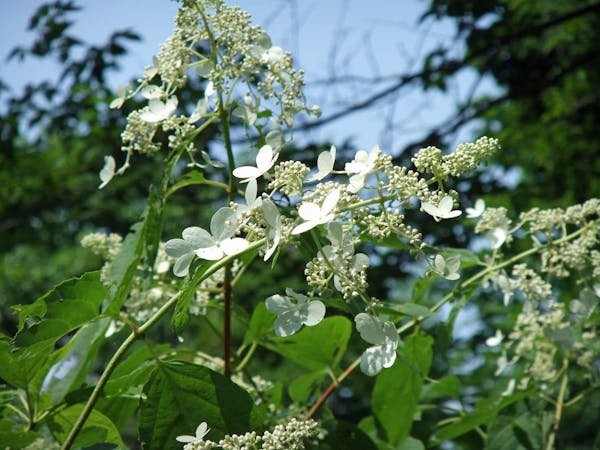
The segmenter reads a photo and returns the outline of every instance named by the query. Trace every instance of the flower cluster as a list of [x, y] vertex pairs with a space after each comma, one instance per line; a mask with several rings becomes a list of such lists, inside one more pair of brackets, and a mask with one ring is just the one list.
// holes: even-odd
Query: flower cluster
[[253, 431], [240, 435], [235, 434], [226, 436], [217, 442], [203, 439], [210, 431], [206, 422], [202, 422], [198, 427], [194, 436], [188, 435], [177, 436], [177, 441], [184, 443], [183, 450], [208, 450], [212, 449], [233, 450], [249, 449], [262, 450], [303, 450], [309, 441], [315, 442], [324, 438], [325, 432], [315, 420], [300, 420], [293, 418], [285, 423], [276, 425], [272, 431], [265, 431], [261, 436]]

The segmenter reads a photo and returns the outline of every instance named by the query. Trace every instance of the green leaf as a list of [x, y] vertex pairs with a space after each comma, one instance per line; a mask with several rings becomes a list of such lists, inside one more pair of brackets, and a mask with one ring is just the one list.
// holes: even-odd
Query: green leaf
[[445, 247], [447, 248], [440, 249], [439, 253], [446, 259], [454, 257], [460, 257], [460, 266], [462, 269], [483, 264], [476, 253], [466, 249], [455, 248]]
[[320, 384], [324, 377], [328, 376], [328, 371], [319, 371], [317, 372], [311, 372], [303, 375], [293, 380], [289, 385], [288, 392], [292, 400], [300, 404], [306, 403], [309, 399], [314, 391]]
[[490, 423], [500, 411], [513, 403], [522, 400], [531, 394], [527, 391], [522, 391], [514, 394], [496, 399], [480, 402], [473, 413], [458, 418], [456, 422], [442, 428], [436, 432], [433, 440], [435, 444], [458, 437], [472, 430], [476, 427], [481, 425]]
[[[145, 385], [156, 366], [156, 360], [148, 347], [140, 344], [138, 348], [133, 351], [116, 367], [104, 389], [104, 394], [109, 397], [131, 394], [132, 389]], [[154, 353], [159, 354], [164, 350], [168, 349], [169, 345], [160, 346], [154, 347]], [[138, 393], [137, 388], [133, 392]], [[138, 392], [141, 393], [141, 388]]]
[[264, 337], [273, 334], [274, 323], [276, 316], [271, 313], [267, 310], [264, 302], [260, 302], [254, 309], [250, 320], [249, 327], [244, 336], [244, 343], [249, 344], [263, 341]]
[[185, 281], [181, 289], [182, 291], [176, 303], [171, 321], [172, 326], [177, 334], [180, 335], [186, 327], [189, 322], [189, 306], [194, 297], [198, 286], [202, 280], [205, 272], [214, 263], [210, 262], [205, 262], [197, 268], [193, 276]]
[[35, 440], [39, 437], [39, 433], [29, 431], [14, 431], [12, 422], [4, 419], [0, 421], [0, 442], [6, 449], [15, 448], [13, 449], [25, 448]]
[[42, 376], [36, 378], [40, 393], [47, 393], [50, 398], [52, 407], [58, 405], [68, 393], [81, 386], [94, 361], [100, 346], [104, 341], [104, 335], [111, 319], [107, 318], [83, 325], [64, 347], [52, 354], [44, 367]]
[[311, 327], [305, 327], [299, 332], [294, 335], [283, 338], [275, 338], [263, 344], [268, 348], [312, 371], [336, 366], [346, 349], [352, 330], [352, 325], [349, 319], [341, 316], [333, 316], [325, 319], [315, 326]]
[[431, 313], [428, 308], [422, 305], [417, 304], [413, 303], [403, 303], [398, 306], [398, 310], [404, 314], [413, 317], [427, 317], [431, 315]]
[[25, 389], [31, 376], [19, 362], [17, 356], [16, 352], [13, 352], [9, 342], [6, 338], [0, 338], [0, 379], [12, 386]]
[[391, 368], [383, 370], [377, 377], [372, 395], [372, 407], [374, 416], [385, 432], [387, 441], [393, 445], [398, 444], [408, 437], [417, 408], [424, 376], [428, 373], [432, 359], [432, 338], [425, 335], [413, 335], [404, 340], [401, 356]]
[[193, 185], [197, 185], [206, 184], [207, 180], [204, 176], [202, 172], [198, 171], [193, 171], [186, 174], [184, 178], [170, 187], [167, 192], [167, 197], [168, 197], [181, 188]]
[[330, 420], [323, 423], [323, 427], [327, 430], [327, 434], [324, 440], [320, 441], [317, 447], [306, 447], [309, 449], [315, 448], [315, 450], [333, 450], [337, 449], [352, 450], [377, 450], [376, 446], [366, 433], [359, 428], [354, 424], [349, 422], [338, 420]]
[[45, 343], [49, 341], [53, 345], [56, 340], [87, 322], [99, 316], [99, 309], [100, 305], [107, 295], [107, 291], [99, 279], [99, 272], [89, 272], [78, 278], [72, 278], [61, 283], [30, 305], [19, 305], [13, 306], [19, 316], [19, 329], [14, 341], [19, 348], [39, 343]]
[[425, 300], [427, 294], [432, 284], [437, 280], [437, 276], [428, 276], [416, 280], [413, 285], [411, 299], [412, 303], [419, 304], [426, 303]]
[[[531, 450], [531, 448], [521, 444], [515, 433], [515, 428], [514, 419], [509, 416], [499, 415], [490, 426], [487, 433], [488, 437], [485, 448], [487, 450]], [[541, 446], [536, 448], [542, 448]]]
[[421, 395], [421, 401], [426, 400], [430, 401], [442, 398], [454, 398], [460, 396], [460, 380], [454, 375], [448, 375], [436, 381], [427, 384], [422, 388]]
[[179, 435], [193, 435], [198, 425], [205, 420], [211, 429], [208, 435], [209, 439], [217, 441], [227, 434], [243, 433], [251, 429], [251, 418], [253, 402], [248, 393], [222, 375], [205, 367], [185, 362], [160, 363], [152, 374], [144, 389], [146, 399], [142, 403], [139, 415], [139, 432], [143, 449], [181, 449], [181, 444], [174, 439]]
[[[92, 410], [82, 429], [73, 443], [73, 448], [89, 447], [96, 444], [105, 443], [117, 445], [119, 448], [123, 448], [124, 444], [118, 430], [110, 419], [96, 410]], [[54, 437], [60, 442], [64, 442], [80, 414], [84, 406], [83, 404], [76, 404], [66, 408], [51, 416], [48, 422], [48, 425]]]
[[400, 450], [425, 450], [425, 447], [423, 443], [419, 440], [409, 436], [402, 443], [395, 447], [395, 449]]

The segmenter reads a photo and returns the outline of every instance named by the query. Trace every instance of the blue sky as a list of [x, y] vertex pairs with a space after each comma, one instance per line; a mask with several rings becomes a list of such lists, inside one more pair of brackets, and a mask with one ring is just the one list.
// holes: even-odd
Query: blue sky
[[[451, 22], [428, 22], [416, 24], [428, 2], [415, 0], [289, 0], [239, 0], [231, 2], [249, 11], [256, 22], [268, 31], [275, 44], [293, 52], [298, 66], [306, 70], [308, 102], [320, 104], [325, 117], [369, 95], [368, 87], [359, 84], [333, 89], [318, 82], [335, 76], [382, 77], [418, 70], [423, 55], [436, 46], [449, 41], [455, 32]], [[340, 143], [350, 137], [358, 147], [369, 148], [376, 144], [391, 152], [423, 134], [427, 127], [451, 115], [455, 102], [469, 91], [473, 76], [466, 73], [453, 84], [451, 94], [427, 93], [414, 89], [401, 91], [393, 98], [364, 113], [354, 114], [310, 134], [306, 139], [325, 140]], [[169, 0], [81, 0], [84, 9], [77, 14], [72, 33], [90, 42], [101, 43], [115, 29], [131, 28], [143, 37], [143, 41], [131, 46], [122, 71], [109, 80], [115, 87], [140, 74], [162, 42], [171, 32], [177, 3]], [[41, 80], [57, 70], [53, 66], [32, 61], [21, 64], [15, 61], [8, 64], [3, 60], [13, 46], [32, 41], [32, 35], [25, 32], [29, 16], [43, 2], [39, 0], [21, 0], [0, 2], [0, 78], [18, 90], [28, 81]], [[491, 83], [482, 83], [481, 91], [494, 88]], [[461, 138], [469, 138], [468, 131], [462, 133]], [[463, 49], [456, 45], [455, 52], [460, 53]]]

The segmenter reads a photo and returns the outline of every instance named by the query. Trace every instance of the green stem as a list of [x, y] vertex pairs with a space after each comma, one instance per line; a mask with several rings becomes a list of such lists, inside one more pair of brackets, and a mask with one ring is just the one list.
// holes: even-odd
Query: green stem
[[[181, 291], [172, 297], [145, 323], [127, 337], [111, 358], [99, 379], [91, 395], [70, 432], [67, 438], [61, 447], [61, 450], [66, 450], [70, 449], [93, 409], [103, 389], [122, 356], [123, 356], [135, 341], [141, 337], [165, 315], [177, 302], [181, 294]], [[197, 271], [190, 284], [196, 286], [205, 279], [209, 277], [232, 261], [240, 255], [233, 255], [226, 257], [210, 266], [206, 271]], [[253, 242], [244, 252], [250, 252], [257, 249], [266, 243], [266, 239], [263, 239]]]
[[240, 363], [236, 366], [235, 371], [238, 372], [242, 370], [247, 364], [250, 360], [258, 346], [257, 342], [255, 341], [254, 341], [244, 357]]
[[561, 385], [555, 406], [555, 417], [552, 429], [546, 446], [546, 450], [554, 450], [554, 446], [556, 437], [559, 427], [563, 409], [564, 405], [564, 399], [568, 383], [568, 373], [566, 369], [568, 368], [568, 360], [565, 358], [563, 362], [563, 366], [564, 370], [562, 377]]

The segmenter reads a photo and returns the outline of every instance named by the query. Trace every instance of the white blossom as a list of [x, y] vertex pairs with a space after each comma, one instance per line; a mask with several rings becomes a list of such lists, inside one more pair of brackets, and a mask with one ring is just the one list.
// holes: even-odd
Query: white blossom
[[501, 330], [497, 329], [495, 335], [490, 337], [486, 339], [486, 345], [493, 347], [497, 346], [501, 344], [504, 338], [504, 335]]
[[188, 227], [183, 230], [182, 235], [183, 239], [172, 239], [166, 242], [165, 247], [165, 252], [170, 256], [176, 258], [176, 261], [173, 268], [173, 273], [179, 277], [185, 277], [189, 272], [189, 267], [195, 255], [195, 250], [203, 244], [204, 234], [205, 230], [198, 227]]
[[455, 257], [446, 259], [441, 255], [439, 254], [435, 256], [434, 263], [434, 271], [441, 276], [449, 280], [456, 280], [461, 277], [458, 273], [460, 266], [460, 257]]
[[333, 220], [334, 216], [333, 212], [339, 200], [340, 194], [339, 190], [334, 190], [328, 194], [324, 200], [322, 206], [320, 206], [315, 203], [309, 202], [305, 202], [300, 205], [298, 212], [299, 216], [305, 221], [298, 225], [292, 230], [292, 234], [295, 235], [300, 234], [313, 228], [321, 224], [329, 223]]
[[165, 120], [174, 113], [177, 107], [178, 103], [177, 97], [173, 95], [164, 102], [157, 98], [153, 98], [149, 100], [149, 103], [147, 108], [141, 111], [140, 116], [141, 120], [151, 123], [156, 123]]
[[347, 190], [352, 193], [356, 193], [364, 187], [367, 175], [374, 170], [377, 159], [382, 151], [376, 146], [368, 153], [363, 150], [357, 151], [354, 160], [345, 164], [345, 170], [348, 175], [353, 174], [355, 175], [350, 176], [349, 183]]
[[[192, 445], [201, 443], [206, 435], [210, 430], [206, 422], [200, 423], [195, 432], [195, 436], [187, 435], [181, 435], [176, 437], [176, 440], [181, 443], [192, 444]], [[184, 448], [188, 448], [187, 444]]]
[[498, 227], [493, 229], [486, 233], [486, 238], [490, 241], [492, 249], [499, 249], [503, 245], [507, 238], [507, 231], [503, 228]]
[[249, 242], [245, 239], [231, 237], [235, 234], [237, 227], [237, 220], [235, 216], [235, 212], [230, 208], [225, 207], [218, 210], [211, 220], [210, 229], [211, 233], [201, 228], [198, 229], [198, 236], [201, 241], [201, 245], [196, 249], [195, 253], [199, 258], [209, 260], [218, 260], [222, 258], [226, 255], [234, 255], [242, 252], [249, 246]]
[[[265, 220], [268, 226], [267, 233], [267, 248], [264, 257], [264, 261], [267, 261], [273, 254], [280, 242], [282, 233], [281, 216], [275, 204], [269, 199], [265, 199], [262, 203], [262, 209]], [[268, 246], [270, 241], [270, 247]]]
[[[277, 294], [266, 299], [266, 309], [278, 316], [275, 322], [274, 330], [276, 335], [283, 337], [292, 335], [298, 331], [303, 325], [312, 326], [316, 325], [324, 318], [325, 312], [325, 306], [321, 301], [317, 300], [309, 301], [307, 296], [295, 292], [287, 287], [285, 296]], [[296, 302], [292, 303], [292, 297]]]
[[268, 172], [274, 164], [278, 157], [278, 153], [274, 155], [273, 149], [268, 145], [264, 145], [259, 151], [256, 158], [256, 167], [252, 166], [242, 166], [233, 170], [233, 175], [238, 178], [242, 179], [241, 183], [246, 183], [253, 179], [256, 179]]
[[461, 215], [463, 211], [457, 210], [452, 210], [453, 206], [453, 200], [451, 196], [447, 195], [442, 198], [437, 206], [427, 202], [423, 202], [421, 206], [422, 210], [434, 217], [435, 221], [440, 221], [442, 219], [447, 219], [457, 217]]
[[373, 376], [377, 374], [384, 368], [389, 368], [394, 364], [396, 357], [396, 352], [399, 342], [399, 338], [395, 327], [392, 322], [387, 321], [382, 324], [377, 317], [364, 313], [359, 313], [355, 318], [356, 327], [360, 334], [362, 339], [369, 343], [374, 345], [366, 350], [361, 357], [360, 367], [363, 372], [369, 376]]
[[483, 199], [478, 199], [475, 203], [474, 208], [466, 208], [465, 213], [466, 211], [466, 217], [469, 218], [477, 218], [481, 216], [485, 209], [485, 203]]

